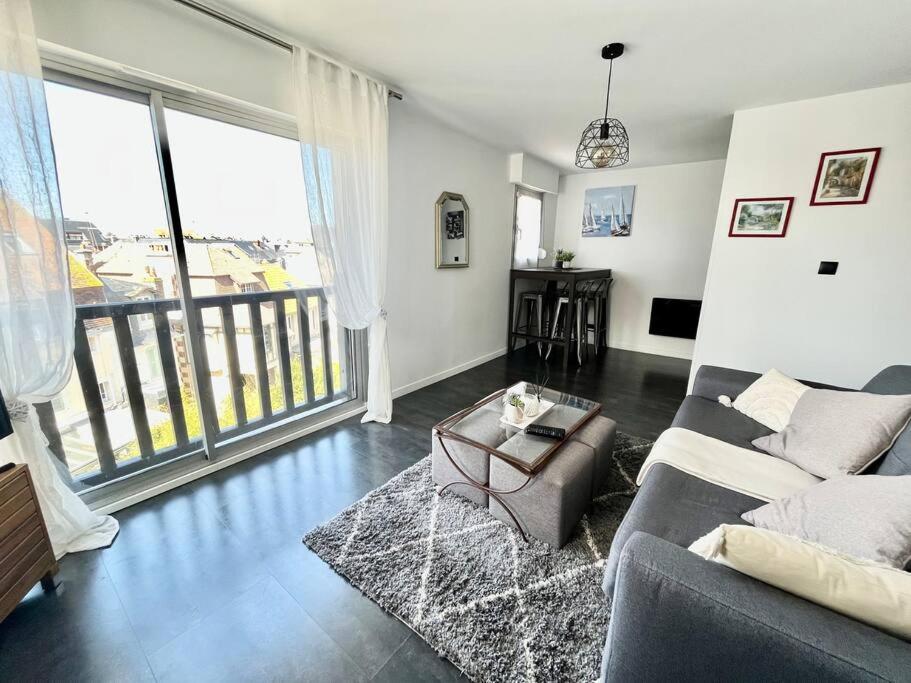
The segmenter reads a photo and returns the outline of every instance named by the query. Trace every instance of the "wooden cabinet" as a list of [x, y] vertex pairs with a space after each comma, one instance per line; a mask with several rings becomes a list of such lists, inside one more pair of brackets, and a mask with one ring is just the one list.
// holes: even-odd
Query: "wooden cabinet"
[[27, 466], [17, 465], [0, 472], [0, 622], [4, 619], [40, 579], [45, 590], [53, 590], [57, 584], [55, 577], [58, 567], [36, 497], [34, 487]]

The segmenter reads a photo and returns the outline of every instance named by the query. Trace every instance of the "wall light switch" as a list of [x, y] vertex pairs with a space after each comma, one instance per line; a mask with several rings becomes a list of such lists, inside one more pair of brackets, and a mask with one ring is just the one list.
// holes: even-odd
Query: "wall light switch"
[[821, 261], [818, 270], [818, 274], [825, 275], [832, 275], [836, 274], [838, 266], [838, 262], [832, 261]]

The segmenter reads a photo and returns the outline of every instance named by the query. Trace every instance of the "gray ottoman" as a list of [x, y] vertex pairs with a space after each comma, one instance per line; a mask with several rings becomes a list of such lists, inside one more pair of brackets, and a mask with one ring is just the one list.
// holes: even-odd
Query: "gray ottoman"
[[[517, 518], [525, 533], [556, 547], [562, 547], [568, 540], [592, 499], [600, 492], [610, 468], [616, 433], [616, 422], [601, 416], [595, 416], [575, 433], [550, 459], [542, 470], [518, 492], [502, 495], [503, 501]], [[529, 463], [553, 442], [503, 427], [498, 407], [481, 409], [462, 419], [459, 432], [467, 437], [495, 447], [502, 452]], [[468, 475], [496, 491], [511, 491], [522, 485], [529, 476], [502, 460], [479, 449], [450, 438], [444, 440], [451, 456]], [[446, 456], [434, 431], [432, 450], [432, 470], [434, 483], [439, 487], [466, 480]], [[510, 513], [492, 496], [469, 485], [457, 484], [447, 490], [488, 508], [495, 518], [514, 526]], [[540, 421], [544, 424], [567, 426], [578, 421], [579, 409], [569, 406], [557, 406]]]
[[611, 467], [613, 452], [616, 436], [616, 421], [602, 416], [595, 416], [572, 435], [571, 440], [580, 442], [592, 448], [594, 455], [594, 469], [592, 478], [591, 499], [595, 498], [601, 491], [605, 485]]
[[[446, 448], [453, 459], [470, 477], [483, 484], [489, 484], [489, 469], [491, 457], [487, 452], [450, 438], [445, 438]], [[482, 409], [465, 417], [460, 423], [466, 428], [463, 433], [483, 443], [493, 443], [500, 444], [506, 441], [508, 435], [500, 419], [500, 413], [491, 410]], [[432, 476], [435, 484], [441, 488], [452, 482], [467, 481], [447, 457], [441, 446], [437, 430], [432, 431]], [[462, 496], [484, 507], [488, 506], [488, 493], [467, 484], [456, 484], [447, 489], [447, 493], [451, 492]]]
[[[562, 547], [568, 540], [591, 500], [591, 491], [594, 468], [594, 451], [590, 446], [570, 439], [553, 455], [544, 468], [520, 491], [503, 496], [503, 500], [517, 517], [525, 533], [558, 548]], [[490, 458], [490, 487], [495, 490], [511, 490], [520, 486], [529, 476], [495, 457]], [[489, 497], [489, 509], [495, 518], [514, 526], [511, 516], [494, 497]], [[510, 440], [499, 448], [507, 453], [510, 449]], [[526, 436], [519, 434], [513, 438]]]

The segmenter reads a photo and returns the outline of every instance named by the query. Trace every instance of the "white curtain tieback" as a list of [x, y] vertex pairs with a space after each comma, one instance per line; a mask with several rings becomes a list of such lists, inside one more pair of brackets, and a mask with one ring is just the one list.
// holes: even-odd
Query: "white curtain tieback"
[[28, 422], [29, 420], [29, 415], [32, 409], [31, 405], [25, 401], [13, 400], [8, 400], [4, 402], [11, 421]]

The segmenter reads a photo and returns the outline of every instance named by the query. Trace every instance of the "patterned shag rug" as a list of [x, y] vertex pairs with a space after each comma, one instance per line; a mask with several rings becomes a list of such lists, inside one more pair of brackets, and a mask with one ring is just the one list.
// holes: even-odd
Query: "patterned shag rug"
[[636, 492], [635, 477], [653, 442], [618, 433], [613, 466], [607, 484], [565, 548], [556, 550], [532, 538], [527, 545], [518, 533], [466, 499], [449, 491], [438, 497], [431, 476], [431, 459], [426, 457], [304, 537], [305, 544], [366, 595], [407, 624], [436, 650], [475, 681], [594, 681], [598, 676], [610, 610], [600, 586], [605, 561], [615, 532]]

